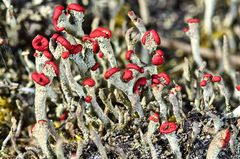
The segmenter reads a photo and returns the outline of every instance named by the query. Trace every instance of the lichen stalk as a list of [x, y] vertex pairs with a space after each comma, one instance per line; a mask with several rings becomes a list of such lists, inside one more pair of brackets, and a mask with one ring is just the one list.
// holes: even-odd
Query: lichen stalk
[[199, 28], [199, 24], [197, 23], [188, 23], [189, 27], [189, 30], [185, 33], [189, 36], [191, 44], [192, 51], [193, 57], [194, 60], [199, 67], [201, 66], [203, 61], [200, 54], [200, 41]]

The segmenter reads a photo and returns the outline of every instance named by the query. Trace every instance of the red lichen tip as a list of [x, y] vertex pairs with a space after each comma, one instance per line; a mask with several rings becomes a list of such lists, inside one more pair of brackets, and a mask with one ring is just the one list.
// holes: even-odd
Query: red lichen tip
[[187, 19], [187, 23], [200, 23], [200, 20], [196, 18], [189, 18], [191, 19]]
[[36, 125], [35, 124], [31, 126], [30, 133], [32, 134], [35, 130]]
[[163, 56], [161, 56], [157, 54], [155, 54], [154, 56], [153, 54], [152, 60], [152, 64], [158, 66], [162, 65], [164, 63], [164, 59]]
[[105, 79], [109, 79], [114, 73], [115, 75], [115, 73], [120, 71], [120, 68], [114, 67], [112, 68], [110, 68], [110, 69], [106, 71], [104, 75]]
[[0, 46], [4, 44], [5, 42], [6, 41], [2, 38], [0, 38]]
[[33, 55], [34, 57], [38, 57], [38, 53], [36, 51]]
[[204, 75], [204, 79], [205, 77], [208, 81], [208, 79], [212, 79], [213, 75], [212, 77], [212, 74], [206, 73]]
[[130, 60], [131, 56], [132, 52], [133, 53], [135, 52], [132, 50], [128, 50], [125, 55], [125, 58], [128, 60]]
[[99, 52], [98, 55], [99, 58], [103, 58], [104, 56], [105, 55], [101, 52]]
[[111, 31], [109, 29], [101, 27], [99, 27], [97, 28], [91, 32], [89, 36], [91, 37], [89, 38], [94, 38], [103, 37], [108, 39], [111, 38]]
[[141, 40], [143, 45], [145, 45], [146, 41], [148, 36], [152, 36], [152, 37], [158, 46], [159, 45], [161, 44], [161, 40], [159, 36], [157, 31], [155, 30], [150, 30], [146, 32], [145, 32], [142, 38], [142, 40]]
[[92, 43], [92, 47], [93, 53], [97, 53], [101, 50], [100, 49], [99, 45], [97, 41], [93, 41]]
[[88, 96], [90, 95], [86, 96], [85, 101], [85, 102], [90, 103], [91, 103], [92, 99], [92, 96]]
[[109, 38], [111, 38], [112, 33], [111, 32], [109, 29], [103, 27], [99, 27], [95, 29], [105, 33], [108, 37]]
[[38, 84], [42, 86], [45, 86], [50, 83], [50, 79], [44, 74], [43, 73], [39, 73], [35, 71], [35, 73], [34, 71], [31, 75], [32, 80], [36, 82]]
[[154, 113], [150, 116], [149, 117], [148, 119], [154, 122], [159, 122], [159, 119], [160, 117], [159, 113]]
[[158, 75], [154, 74], [150, 77], [152, 78], [152, 83], [155, 84], [160, 84], [161, 83], [159, 79], [157, 78], [159, 78]]
[[212, 78], [212, 82], [220, 82], [222, 78], [219, 76], [213, 76]]
[[59, 69], [56, 63], [52, 61], [47, 61], [46, 63], [45, 61], [44, 67], [47, 65], [51, 65], [54, 70], [54, 71], [57, 77], [58, 75], [59, 77]]
[[64, 110], [61, 115], [60, 115], [58, 119], [61, 121], [65, 121], [68, 117], [68, 111]]
[[160, 127], [159, 129], [162, 134], [168, 134], [173, 132], [177, 129], [177, 125], [173, 122], [164, 122]]
[[32, 40], [32, 44], [33, 48], [39, 51], [44, 51], [48, 49], [48, 42], [47, 38], [46, 38], [43, 36], [39, 34]]
[[45, 50], [46, 51], [43, 51], [44, 56], [48, 58], [50, 61], [53, 57], [53, 56], [49, 51]]
[[77, 45], [72, 45], [71, 48], [70, 53], [72, 54], [76, 54], [81, 52], [82, 50], [82, 45], [80, 44], [75, 44]]
[[133, 79], [133, 72], [131, 70], [127, 70], [127, 69], [123, 72], [122, 77], [123, 80], [128, 82], [129, 81]]
[[73, 10], [79, 12], [85, 13], [85, 8], [82, 6], [76, 3], [72, 3], [68, 5], [67, 8], [68, 11]]
[[236, 88], [239, 92], [240, 90], [240, 85], [237, 85]]
[[65, 29], [63, 27], [59, 28], [57, 25], [58, 23], [58, 19], [60, 15], [61, 15], [63, 10], [64, 10], [64, 7], [60, 5], [59, 5], [55, 7], [53, 15], [53, 22], [55, 30], [60, 32], [61, 31]]
[[189, 29], [190, 28], [186, 27], [183, 29], [183, 33], [184, 31], [185, 33], [189, 31]]
[[95, 81], [91, 78], [86, 78], [88, 79], [83, 80], [82, 84], [83, 86], [87, 86], [91, 87], [95, 86]]
[[67, 51], [62, 53], [62, 57], [63, 59], [67, 59], [69, 57], [70, 53]]
[[136, 70], [141, 73], [144, 73], [144, 69], [140, 67], [139, 66], [132, 63], [130, 63], [125, 67], [128, 69], [132, 69]]
[[55, 40], [56, 40], [58, 36], [61, 36], [59, 34], [55, 33], [54, 33], [51, 38]]
[[226, 133], [223, 139], [222, 140], [222, 148], [225, 148], [230, 140], [231, 134], [230, 129], [228, 129], [227, 128]]
[[99, 64], [96, 62], [94, 66], [91, 67], [91, 70], [94, 71], [98, 69], [99, 68]]
[[159, 79], [160, 77], [160, 81], [162, 78], [163, 80], [161, 83], [165, 85], [169, 85], [171, 81], [170, 77], [167, 73], [163, 72], [158, 74], [157, 75]]
[[64, 37], [59, 35], [56, 39], [56, 41], [66, 48], [66, 49], [70, 51], [70, 50], [74, 49], [73, 48], [69, 41], [64, 38]]
[[135, 13], [133, 11], [129, 11], [128, 14], [130, 16], [131, 16]]
[[175, 91], [171, 90], [169, 91], [169, 95], [171, 95], [175, 94]]
[[82, 38], [82, 40], [83, 42], [90, 41], [91, 43], [92, 39], [88, 36], [90, 35], [84, 35]]
[[47, 123], [49, 121], [42, 119], [38, 120], [37, 123], [41, 125]]
[[179, 92], [182, 90], [182, 87], [178, 85], [175, 85], [175, 89], [178, 93]]
[[62, 5], [58, 5], [54, 8], [53, 19], [54, 20], [58, 20], [59, 16], [61, 15], [63, 10], [64, 10], [64, 7]]
[[202, 80], [200, 83], [201, 88], [202, 87], [205, 87], [207, 83], [207, 81], [206, 80]]
[[157, 49], [155, 53], [160, 56], [164, 56], [164, 52], [162, 50], [158, 49], [158, 51]]
[[144, 77], [140, 78], [135, 82], [134, 88], [133, 86], [133, 92], [136, 93], [141, 94], [141, 92], [140, 88], [146, 85], [147, 83], [147, 79]]

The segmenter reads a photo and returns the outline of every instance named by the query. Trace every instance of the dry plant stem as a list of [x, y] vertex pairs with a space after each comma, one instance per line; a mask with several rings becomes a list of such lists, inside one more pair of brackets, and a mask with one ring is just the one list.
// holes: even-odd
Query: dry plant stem
[[103, 145], [100, 137], [95, 129], [94, 129], [91, 125], [89, 130], [90, 132], [90, 137], [93, 142], [94, 142], [97, 147], [99, 152], [102, 159], [108, 159], [105, 147]]
[[216, 0], [204, 0], [205, 7], [204, 18], [204, 30], [208, 36], [210, 36], [212, 32], [212, 19], [214, 12], [216, 4]]
[[238, 12], [238, 5], [239, 1], [237, 0], [231, 0], [230, 7], [229, 11], [226, 16], [223, 23], [225, 24], [223, 25], [227, 27], [231, 26], [235, 18], [237, 18]]
[[199, 24], [197, 23], [188, 23], [189, 27], [189, 30], [185, 33], [189, 36], [191, 44], [192, 52], [192, 53], [194, 60], [199, 67], [200, 67], [203, 61], [200, 54], [200, 41], [199, 28]]
[[[216, 40], [213, 40], [214, 49], [216, 53], [217, 58], [218, 57], [222, 57], [223, 55], [222, 51], [222, 47], [220, 43], [220, 40], [218, 39], [214, 39]], [[218, 67], [220, 67], [217, 69], [222, 70], [223, 69], [223, 65], [219, 65]], [[228, 59], [229, 61], [229, 58]]]
[[186, 91], [189, 99], [191, 101], [193, 101], [194, 97], [193, 98], [194, 94], [192, 92], [190, 86], [191, 88], [191, 82], [190, 78], [191, 80], [191, 75], [190, 70], [190, 68], [191, 70], [189, 61], [185, 56], [184, 60], [183, 73], [182, 77], [186, 80], [184, 80], [185, 86]]
[[234, 53], [234, 55], [237, 49], [237, 45], [238, 45], [235, 38], [236, 38], [235, 35], [236, 37], [235, 33], [231, 30], [226, 30], [225, 33], [226, 34], [228, 38], [229, 44], [230, 53]]
[[[19, 124], [21, 124], [21, 122], [20, 120], [18, 124], [17, 126], [17, 122], [14, 116], [13, 118], [12, 116], [11, 120], [12, 124], [11, 129], [8, 135], [3, 142], [2, 145], [0, 152], [1, 155], [1, 152], [4, 152], [4, 149], [8, 141], [11, 140], [11, 143], [15, 152], [22, 158], [23, 155], [19, 150], [17, 146], [16, 141], [15, 142], [17, 135], [15, 134], [20, 133], [16, 131], [21, 131], [17, 129], [19, 129]], [[19, 119], [21, 120], [23, 119]]]
[[228, 39], [226, 35], [224, 35], [223, 38], [223, 42], [222, 55], [223, 67], [226, 73], [230, 76], [233, 81], [234, 85], [236, 83], [235, 78], [235, 71], [231, 66], [229, 59], [230, 55], [229, 48], [229, 44], [228, 46], [229, 42]]
[[227, 131], [229, 131], [228, 129], [224, 129], [224, 130], [219, 131], [214, 137], [211, 142], [208, 149], [206, 159], [216, 159], [219, 157], [217, 157], [219, 153], [223, 148], [223, 140], [225, 139]]
[[34, 64], [28, 57], [28, 55], [31, 53], [28, 51], [24, 51], [24, 53], [23, 51], [21, 55], [23, 56], [20, 56], [20, 60], [25, 64], [25, 67], [29, 74], [30, 74], [31, 71], [29, 70], [34, 70], [35, 69], [35, 65]]
[[19, 122], [18, 123], [15, 134], [15, 137], [19, 137], [21, 133], [23, 123], [24, 111], [23, 105], [21, 104], [20, 100], [16, 100], [16, 104], [18, 108], [18, 109], [20, 112]]
[[[186, 53], [191, 54], [192, 52], [191, 46], [189, 44], [182, 42], [171, 39], [166, 39], [168, 38], [161, 37], [161, 46], [165, 48], [171, 48], [183, 50]], [[216, 52], [210, 49], [204, 48], [200, 48], [199, 50], [202, 56], [209, 59], [220, 59], [222, 58], [221, 55], [217, 54], [214, 53]], [[236, 55], [231, 55], [230, 58], [230, 62], [235, 66], [239, 66], [240, 64], [240, 56]], [[238, 54], [240, 53], [235, 53]]]
[[11, 3], [11, 0], [3, 0], [3, 2], [7, 9], [6, 16], [6, 20], [7, 24], [9, 24], [11, 28], [12, 29], [16, 28], [17, 22], [14, 16], [14, 12], [13, 8], [14, 9]]
[[139, 6], [140, 7], [139, 10], [141, 11], [140, 14], [142, 19], [144, 23], [144, 24], [148, 24], [150, 19], [149, 16], [150, 12], [149, 14], [148, 1], [146, 0], [138, 0]]
[[11, 119], [12, 123], [12, 125], [9, 133], [7, 137], [3, 140], [2, 145], [0, 150], [0, 154], [2, 152], [4, 152], [4, 150], [9, 140], [11, 140], [12, 145], [14, 148], [14, 149], [18, 154], [18, 155], [22, 156], [22, 154], [18, 149], [15, 141], [15, 137], [16, 137], [20, 136], [18, 134], [21, 132], [18, 132], [22, 130], [20, 129], [22, 124], [22, 120], [21, 122], [23, 116], [21, 116], [19, 121], [17, 126], [17, 122], [15, 118], [14, 117]]

